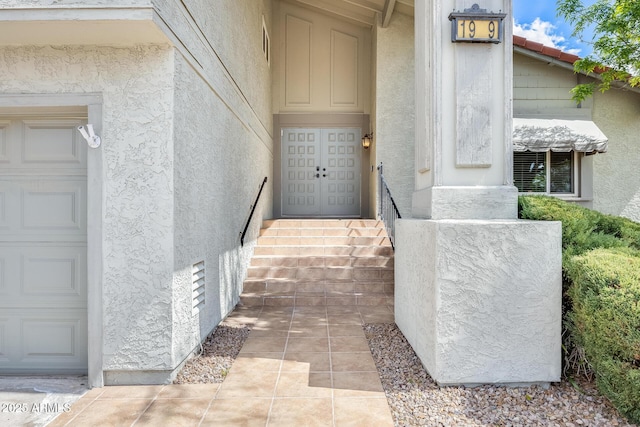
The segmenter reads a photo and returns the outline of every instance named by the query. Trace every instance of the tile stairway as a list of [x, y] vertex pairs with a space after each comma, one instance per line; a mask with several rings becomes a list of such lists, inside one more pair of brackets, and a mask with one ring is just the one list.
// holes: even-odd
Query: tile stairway
[[342, 305], [359, 306], [393, 306], [393, 290], [394, 270], [393, 251], [382, 222], [375, 220], [348, 219], [338, 220], [286, 220], [265, 220], [255, 251], [241, 297], [241, 304], [245, 306], [338, 306]]

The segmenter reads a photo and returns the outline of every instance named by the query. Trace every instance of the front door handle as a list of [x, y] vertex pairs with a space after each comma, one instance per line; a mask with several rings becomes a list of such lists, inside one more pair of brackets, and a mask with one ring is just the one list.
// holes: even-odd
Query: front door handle
[[319, 178], [320, 176], [320, 174], [318, 173], [314, 175], [316, 176], [314, 177]]

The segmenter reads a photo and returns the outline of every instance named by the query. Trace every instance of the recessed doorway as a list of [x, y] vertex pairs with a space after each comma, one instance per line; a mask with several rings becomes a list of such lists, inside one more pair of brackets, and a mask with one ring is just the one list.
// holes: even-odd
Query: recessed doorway
[[281, 145], [282, 159], [282, 216], [297, 217], [311, 216], [316, 217], [359, 217], [361, 213], [361, 169], [360, 160], [362, 148], [360, 142], [361, 128], [283, 128]]

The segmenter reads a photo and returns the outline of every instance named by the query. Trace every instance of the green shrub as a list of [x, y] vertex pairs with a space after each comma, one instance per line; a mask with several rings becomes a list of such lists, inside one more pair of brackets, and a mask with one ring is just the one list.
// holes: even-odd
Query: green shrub
[[636, 249], [640, 249], [640, 224], [625, 218], [609, 215], [599, 214], [596, 229], [604, 233], [612, 235], [620, 239], [628, 246]]
[[564, 327], [571, 333], [563, 334], [563, 347], [565, 351], [565, 361], [571, 361], [578, 370], [591, 367], [595, 373], [598, 389], [613, 402], [620, 412], [636, 423], [640, 423], [640, 224], [624, 218], [602, 214], [549, 196], [520, 196], [519, 201], [519, 217], [523, 219], [561, 221], [563, 234], [563, 297]]
[[[561, 221], [563, 234], [562, 238], [563, 250], [563, 261], [575, 255], [581, 254], [589, 250], [602, 247], [619, 247], [628, 246], [627, 242], [621, 239], [615, 234], [609, 230], [617, 230], [618, 234], [627, 236], [632, 239], [635, 231], [631, 226], [627, 227], [621, 224], [625, 221], [616, 222], [612, 220], [604, 220], [604, 215], [589, 209], [573, 204], [568, 203], [557, 198], [546, 196], [519, 196], [519, 217], [523, 219], [557, 221]], [[637, 236], [640, 236], [640, 224], [625, 220], [638, 226]]]
[[582, 347], [596, 374], [596, 379], [599, 390], [612, 401], [617, 408], [634, 422], [640, 422], [640, 252], [633, 249], [618, 248], [614, 249], [597, 249], [572, 258], [565, 266], [565, 272], [572, 283], [568, 292], [573, 304], [572, 312], [568, 314], [571, 332], [576, 343]]

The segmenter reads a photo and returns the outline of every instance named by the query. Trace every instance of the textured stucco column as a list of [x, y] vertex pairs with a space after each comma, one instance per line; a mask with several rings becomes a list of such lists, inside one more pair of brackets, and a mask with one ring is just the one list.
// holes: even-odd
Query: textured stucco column
[[395, 296], [396, 322], [432, 377], [441, 385], [508, 384], [548, 383], [560, 380], [561, 370], [561, 223], [555, 222], [505, 220], [401, 220], [396, 227], [396, 291]]
[[561, 367], [561, 228], [560, 223], [517, 221], [517, 190], [512, 184], [512, 69], [511, 0], [488, 0], [478, 5], [489, 12], [506, 12], [504, 37], [501, 43], [452, 43], [449, 13], [471, 8], [473, 2], [457, 0], [435, 0], [431, 2], [415, 2], [416, 87], [416, 162], [412, 214], [415, 219], [399, 220], [396, 226], [395, 308], [396, 322], [434, 380], [440, 384], [515, 384], [546, 383], [559, 380]]
[[451, 38], [451, 23], [448, 17], [452, 11], [461, 11], [472, 6], [471, 1], [449, 0], [438, 0], [430, 2], [416, 2], [415, 13], [416, 141], [415, 189], [412, 205], [412, 216], [417, 218], [440, 219], [467, 219], [471, 218], [504, 219], [517, 218], [517, 190], [512, 184], [512, 80], [513, 64], [512, 57], [511, 0], [487, 0], [479, 6], [489, 12], [503, 12], [507, 14], [504, 23], [504, 35], [501, 43], [452, 43]]

